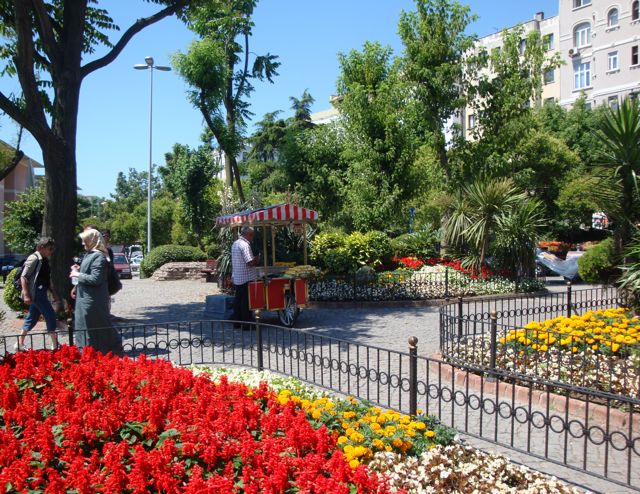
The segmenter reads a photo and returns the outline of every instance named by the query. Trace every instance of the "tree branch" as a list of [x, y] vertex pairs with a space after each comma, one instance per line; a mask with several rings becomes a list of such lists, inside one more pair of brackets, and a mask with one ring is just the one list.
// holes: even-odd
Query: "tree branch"
[[7, 113], [12, 118], [29, 130], [37, 139], [42, 136], [42, 131], [47, 128], [46, 116], [34, 71], [34, 45], [30, 12], [25, 2], [16, 2], [15, 7], [15, 28], [17, 36], [16, 47], [16, 55], [13, 60], [26, 103], [27, 113], [20, 111], [15, 105], [3, 95], [0, 99], [0, 105]]
[[24, 152], [20, 150], [16, 149], [14, 156], [8, 166], [0, 171], [0, 181], [4, 180], [17, 166], [24, 156]]
[[146, 27], [155, 23], [177, 12], [189, 4], [191, 0], [177, 0], [174, 4], [166, 8], [147, 18], [139, 19], [132, 25], [126, 31], [108, 54], [103, 57], [88, 63], [81, 70], [81, 78], [85, 77], [94, 71], [103, 67], [115, 60], [128, 43], [135, 35]]
[[31, 0], [36, 20], [38, 24], [38, 30], [43, 47], [47, 55], [53, 66], [55, 66], [58, 58], [58, 53], [55, 36], [49, 15], [42, 1], [43, 0]]
[[234, 111], [237, 106], [240, 97], [245, 84], [246, 79], [248, 75], [249, 50], [249, 35], [245, 31], [245, 57], [243, 75], [238, 86], [237, 91], [233, 99]]

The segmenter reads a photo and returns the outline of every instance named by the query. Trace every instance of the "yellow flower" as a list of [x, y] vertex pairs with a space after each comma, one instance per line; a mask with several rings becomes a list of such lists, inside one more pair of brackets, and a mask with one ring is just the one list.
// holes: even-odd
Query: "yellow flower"
[[358, 467], [360, 463], [358, 459], [353, 459], [349, 461], [349, 465], [352, 469], [356, 469]]
[[431, 430], [427, 430], [424, 434], [425, 437], [429, 438], [433, 438], [435, 436], [435, 432]]
[[341, 445], [348, 441], [348, 438], [345, 436], [340, 436], [337, 441], [337, 444], [340, 445]]

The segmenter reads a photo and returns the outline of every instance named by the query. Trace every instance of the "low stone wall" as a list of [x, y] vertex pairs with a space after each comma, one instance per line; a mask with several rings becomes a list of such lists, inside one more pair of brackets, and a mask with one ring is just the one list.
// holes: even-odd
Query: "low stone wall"
[[158, 281], [168, 281], [188, 279], [195, 280], [202, 280], [206, 277], [202, 272], [202, 270], [206, 269], [206, 262], [171, 262], [164, 265], [155, 271], [151, 278], [152, 279]]

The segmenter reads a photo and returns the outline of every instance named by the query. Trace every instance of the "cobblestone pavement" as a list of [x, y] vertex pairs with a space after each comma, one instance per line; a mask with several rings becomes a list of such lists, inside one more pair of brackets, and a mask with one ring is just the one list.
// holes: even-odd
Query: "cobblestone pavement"
[[[263, 342], [269, 349], [265, 356], [265, 367], [291, 373], [305, 379], [398, 408], [405, 408], [409, 395], [397, 386], [384, 386], [372, 385], [369, 378], [360, 376], [359, 367], [370, 366], [399, 380], [408, 376], [408, 358], [397, 353], [369, 350], [365, 355], [356, 343], [404, 353], [408, 351], [408, 337], [418, 336], [418, 356], [429, 357], [439, 349], [438, 306], [404, 308], [379, 306], [371, 308], [318, 309], [303, 311], [298, 321], [295, 339], [277, 330], [266, 330]], [[197, 324], [190, 326], [168, 324], [177, 321], [197, 321], [203, 319], [204, 297], [215, 292], [215, 285], [191, 281], [161, 282], [134, 279], [123, 281], [124, 289], [115, 297], [112, 312], [125, 320], [118, 323], [127, 328], [124, 341], [144, 336], [144, 345], [155, 348], [156, 355], [185, 363], [203, 361], [256, 363], [255, 336], [253, 332], [234, 331], [226, 325]], [[441, 400], [428, 399], [426, 390], [444, 387], [439, 373], [427, 370], [428, 365], [421, 364], [418, 377], [424, 384], [425, 392], [419, 398], [419, 406], [439, 415], [444, 422], [474, 434], [496, 439], [519, 448], [560, 459], [565, 451], [570, 464], [579, 466], [587, 440], [567, 442], [567, 434], [551, 434], [548, 426], [532, 431], [533, 442], [527, 442], [527, 426], [510, 419], [497, 426], [497, 414], [485, 414], [482, 407], [475, 411]], [[488, 450], [499, 451], [538, 470], [557, 475], [600, 492], [628, 492], [623, 488], [559, 466], [470, 437], [468, 441]], [[609, 458], [608, 470], [624, 476], [631, 466], [635, 484], [640, 485], [635, 477], [640, 474], [636, 456], [611, 454], [605, 448], [590, 445], [588, 464], [592, 467], [602, 466], [605, 458]], [[480, 393], [463, 386], [449, 384], [451, 393], [464, 392], [468, 399]], [[9, 318], [0, 328], [2, 335], [16, 334], [17, 324]], [[348, 341], [355, 345], [335, 345], [326, 340], [316, 340], [311, 334]], [[157, 324], [150, 334], [142, 334], [141, 324]], [[278, 324], [275, 316], [267, 313], [262, 320], [266, 324]], [[192, 342], [196, 339], [200, 347], [181, 348], [180, 342]], [[567, 289], [560, 283], [549, 285], [554, 292]], [[339, 368], [333, 370], [331, 362], [336, 362]], [[490, 396], [480, 394], [481, 401]], [[307, 352], [310, 345], [314, 352]]]

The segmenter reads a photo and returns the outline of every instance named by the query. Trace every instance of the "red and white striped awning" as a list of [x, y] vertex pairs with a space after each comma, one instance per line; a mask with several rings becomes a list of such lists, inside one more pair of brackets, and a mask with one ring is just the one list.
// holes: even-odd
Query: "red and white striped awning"
[[244, 211], [219, 217], [215, 220], [217, 225], [227, 225], [232, 226], [251, 225], [284, 223], [307, 223], [319, 220], [319, 214], [314, 210], [290, 204], [281, 204], [250, 211]]

